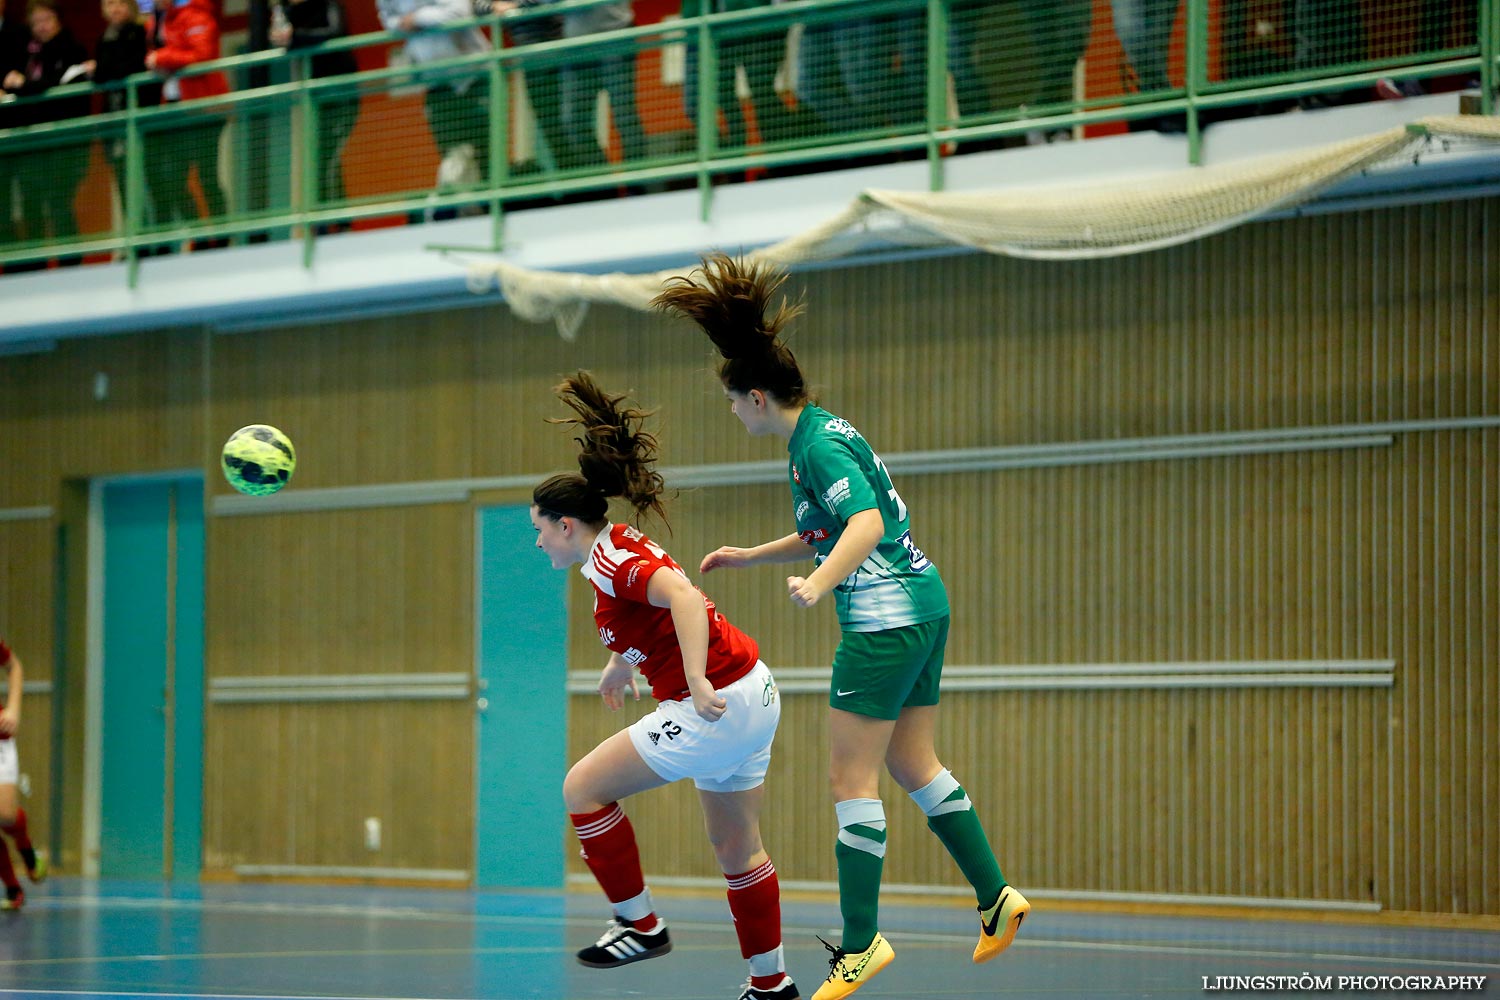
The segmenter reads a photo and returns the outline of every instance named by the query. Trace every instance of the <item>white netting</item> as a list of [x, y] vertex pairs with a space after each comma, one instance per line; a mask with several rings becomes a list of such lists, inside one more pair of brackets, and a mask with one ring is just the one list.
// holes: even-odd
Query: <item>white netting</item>
[[[936, 193], [866, 190], [835, 217], [803, 233], [745, 255], [749, 258], [787, 267], [878, 248], [966, 245], [989, 253], [1045, 259], [1083, 259], [1136, 253], [1198, 239], [1312, 198], [1337, 182], [1382, 162], [1411, 154], [1429, 141], [1500, 143], [1500, 119], [1480, 116], [1445, 116], [1424, 119], [1413, 125], [1312, 149], [1266, 156], [1123, 183], [1071, 184], [990, 192]], [[601, 301], [643, 311], [675, 270], [640, 274], [591, 275], [532, 270], [497, 260], [470, 264], [469, 287], [481, 292], [496, 281], [515, 314], [533, 321], [553, 320], [564, 338], [574, 337], [590, 304]]]

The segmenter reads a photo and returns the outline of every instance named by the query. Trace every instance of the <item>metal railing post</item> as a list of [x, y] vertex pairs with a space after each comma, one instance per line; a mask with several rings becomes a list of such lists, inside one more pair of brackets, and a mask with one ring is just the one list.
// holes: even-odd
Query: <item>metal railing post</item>
[[[695, 127], [697, 131], [698, 181], [701, 221], [708, 221], [712, 206], [712, 178], [706, 164], [715, 156], [718, 148], [717, 74], [718, 70], [717, 52], [713, 48], [709, 25], [701, 20], [695, 29], [697, 41], [696, 80], [691, 83], [696, 87], [698, 111]], [[707, 12], [708, 0], [704, 0], [703, 12]]]
[[304, 268], [312, 268], [317, 225], [308, 218], [309, 213], [319, 208], [319, 180], [320, 138], [318, 126], [318, 112], [311, 85], [311, 66], [309, 61], [303, 63], [299, 73], [301, 88], [298, 94], [298, 103], [301, 131], [299, 146], [300, 152], [300, 179], [298, 199], [304, 221], [302, 236], [302, 261]]
[[948, 45], [949, 21], [946, 0], [927, 0], [927, 70], [925, 78], [925, 99], [929, 190], [940, 191], [944, 188], [944, 174], [941, 143], [938, 137], [939, 126], [947, 124], [948, 99]]
[[1481, 59], [1480, 74], [1481, 91], [1480, 100], [1481, 114], [1492, 116], [1495, 112], [1495, 95], [1498, 73], [1497, 61], [1500, 57], [1500, 7], [1500, 0], [1479, 0], [1477, 32]]
[[491, 26], [493, 54], [489, 68], [490, 127], [488, 136], [490, 175], [487, 179], [494, 194], [490, 202], [491, 228], [491, 247], [497, 251], [503, 248], [504, 222], [503, 214], [504, 202], [503, 190], [509, 180], [510, 108], [509, 77], [506, 72], [503, 55], [504, 31], [497, 19]]
[[1189, 164], [1197, 166], [1202, 163], [1202, 137], [1197, 98], [1208, 83], [1208, 19], [1207, 0], [1186, 0], [1185, 67], [1184, 79], [1186, 104], [1185, 111], [1187, 131]]
[[139, 98], [137, 84], [131, 82], [126, 85], [125, 156], [125, 180], [121, 187], [124, 193], [123, 218], [127, 265], [127, 287], [137, 288], [142, 247], [134, 241], [143, 228], [145, 211], [144, 157], [139, 119]]

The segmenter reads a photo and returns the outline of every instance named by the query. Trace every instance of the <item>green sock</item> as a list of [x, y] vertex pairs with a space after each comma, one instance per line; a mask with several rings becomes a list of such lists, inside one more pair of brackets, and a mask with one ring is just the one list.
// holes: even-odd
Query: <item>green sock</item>
[[981, 907], [993, 904], [1006, 883], [979, 819], [971, 807], [928, 817], [928, 826], [943, 844], [975, 891], [977, 900]]
[[837, 862], [841, 912], [843, 920], [841, 948], [850, 953], [862, 952], [869, 947], [878, 930], [878, 903], [886, 837], [883, 808], [879, 799], [853, 799], [837, 803], [840, 830], [835, 852]]

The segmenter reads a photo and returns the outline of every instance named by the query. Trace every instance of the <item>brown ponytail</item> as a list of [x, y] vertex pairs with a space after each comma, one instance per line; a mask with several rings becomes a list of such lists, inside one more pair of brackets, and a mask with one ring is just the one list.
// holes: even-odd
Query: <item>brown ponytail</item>
[[653, 307], [691, 319], [705, 331], [724, 360], [717, 369], [720, 380], [730, 390], [741, 393], [760, 388], [785, 405], [800, 405], [810, 398], [795, 356], [781, 339], [781, 333], [805, 308], [801, 302], [791, 304], [784, 295], [771, 313], [771, 300], [787, 279], [786, 273], [767, 265], [748, 263], [717, 251], [702, 259], [700, 266], [689, 275], [671, 277], [652, 302]]
[[634, 507], [638, 515], [650, 511], [667, 520], [661, 498], [666, 489], [663, 478], [653, 469], [657, 447], [655, 436], [639, 428], [650, 412], [619, 405], [627, 398], [606, 393], [586, 371], [580, 371], [554, 388], [556, 395], [578, 415], [566, 418], [549, 418], [548, 423], [576, 425], [582, 429], [582, 436], [575, 438], [581, 449], [578, 459], [580, 472], [554, 475], [535, 488], [532, 502], [546, 515], [555, 519], [570, 515], [590, 525], [607, 520], [608, 502], [611, 497], [622, 497]]

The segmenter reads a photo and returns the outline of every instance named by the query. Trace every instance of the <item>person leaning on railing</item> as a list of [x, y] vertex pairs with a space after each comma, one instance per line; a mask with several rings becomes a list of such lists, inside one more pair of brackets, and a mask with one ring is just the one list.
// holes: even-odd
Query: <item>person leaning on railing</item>
[[[358, 93], [324, 91], [317, 99], [318, 196], [320, 206], [347, 199], [342, 166], [342, 151], [359, 115], [360, 101]], [[348, 35], [347, 19], [340, 0], [291, 0], [280, 6], [285, 22], [273, 25], [269, 33], [272, 44], [290, 50], [303, 49]], [[310, 75], [319, 79], [355, 73], [358, 67], [352, 52], [344, 50], [315, 54], [310, 59]]]
[[[726, 127], [722, 147], [728, 149], [742, 147], [748, 143], [748, 126], [737, 92], [737, 68], [744, 69], [757, 129], [763, 143], [773, 143], [793, 138], [793, 119], [774, 86], [777, 73], [787, 54], [787, 25], [784, 18], [768, 22], [772, 27], [760, 34], [719, 36], [717, 54], [718, 78], [716, 82], [717, 106], [723, 114]], [[686, 20], [700, 15], [747, 10], [770, 5], [773, 0], [682, 0], [681, 15]], [[687, 42], [687, 68], [683, 90], [685, 115], [696, 124], [698, 91], [697, 74], [699, 59], [696, 42], [699, 32], [690, 27]]]
[[[166, 226], [175, 222], [190, 223], [201, 217], [188, 181], [190, 167], [195, 167], [209, 218], [223, 217], [228, 207], [218, 172], [220, 138], [228, 122], [224, 111], [215, 109], [173, 118], [171, 126], [145, 133], [145, 170], [157, 211], [156, 223]], [[195, 64], [220, 58], [220, 31], [211, 0], [171, 0], [153, 17], [148, 31], [153, 47], [146, 57], [147, 67], [165, 77], [162, 93], [164, 103], [170, 104], [210, 98], [229, 93], [228, 79], [218, 70], [200, 74], [176, 75]], [[221, 239], [199, 243], [200, 249], [223, 245]]]
[[[567, 66], [564, 91], [568, 96], [564, 117], [573, 145], [567, 164], [586, 167], [604, 164], [606, 156], [596, 134], [595, 119], [598, 92], [602, 89], [608, 93], [611, 116], [621, 144], [625, 164], [637, 162], [645, 152], [645, 135], [637, 107], [636, 88], [637, 70], [634, 46], [624, 50], [613, 48], [604, 55], [589, 58], [583, 53]], [[604, 3], [563, 15], [564, 37], [573, 38], [631, 27], [635, 22], [630, 2]]]
[[[486, 70], [479, 66], [425, 82], [424, 107], [432, 137], [443, 160], [438, 177], [475, 181], [487, 176], [488, 148], [488, 79]], [[379, 17], [385, 30], [407, 35], [403, 48], [404, 58], [412, 66], [444, 60], [489, 50], [489, 42], [476, 27], [452, 31], [430, 30], [474, 17], [471, 0], [377, 0]]]
[[[25, 240], [67, 242], [79, 232], [73, 201], [88, 164], [89, 146], [76, 140], [59, 144], [32, 146], [13, 160]], [[20, 98], [33, 98], [82, 76], [87, 54], [66, 29], [56, 0], [30, 0], [26, 10], [31, 32], [23, 68], [7, 70], [0, 82], [5, 92]], [[31, 102], [10, 108], [9, 125], [39, 125], [87, 115], [91, 107], [87, 95]], [[78, 258], [67, 258], [62, 263], [78, 263]]]
[[[136, 0], [102, 0], [102, 10], [106, 25], [95, 46], [95, 58], [83, 64], [96, 85], [118, 84], [130, 76], [146, 72], [147, 34]], [[127, 198], [126, 183], [126, 143], [122, 132], [108, 139], [106, 147], [122, 206]], [[122, 86], [109, 86], [104, 93], [104, 110], [111, 113], [124, 111], [128, 105], [128, 93]], [[153, 84], [137, 87], [137, 106], [148, 107], [161, 103], [161, 86]]]
[[[559, 61], [544, 54], [538, 59], [521, 58], [515, 64], [524, 74], [526, 92], [540, 138], [554, 169], [566, 167], [569, 142], [562, 120], [562, 91], [563, 67]], [[563, 36], [562, 15], [529, 14], [536, 8], [550, 5], [558, 0], [474, 0], [473, 8], [476, 16], [509, 15], [505, 28], [512, 47], [526, 47], [560, 40]], [[515, 164], [511, 171], [513, 176], [525, 176], [542, 172], [544, 157], [538, 147], [531, 156]]]

